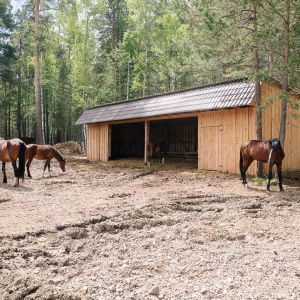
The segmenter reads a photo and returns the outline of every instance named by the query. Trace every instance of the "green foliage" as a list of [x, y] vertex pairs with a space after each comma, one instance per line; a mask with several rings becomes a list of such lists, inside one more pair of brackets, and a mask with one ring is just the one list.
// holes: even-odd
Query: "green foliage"
[[[229, 78], [242, 77], [266, 79], [271, 76], [281, 80], [283, 72], [288, 72], [289, 83], [296, 92], [300, 92], [300, 42], [299, 38], [300, 28], [299, 16], [300, 2], [291, 1], [290, 28], [290, 61], [285, 65], [283, 58], [283, 51], [286, 40], [284, 35], [282, 14], [285, 10], [284, 1], [256, 1], [178, 0], [174, 1], [164, 0], [97, 0], [53, 1], [41, 0], [41, 25], [40, 32], [41, 54], [41, 75], [44, 129], [45, 141], [52, 143], [69, 139], [81, 140], [82, 136], [74, 123], [85, 108], [105, 103], [119, 101], [211, 83]], [[15, 123], [8, 120], [18, 120], [17, 111], [21, 111], [22, 135], [34, 136], [34, 60], [33, 11], [29, 0], [23, 2], [20, 10], [12, 17], [8, 0], [0, 0], [0, 73], [2, 81], [0, 88], [1, 99], [6, 99], [5, 105], [1, 101], [0, 112], [5, 114], [11, 136], [16, 132]], [[254, 51], [259, 52], [259, 70], [254, 70]], [[257, 9], [257, 30], [255, 32], [252, 11], [255, 4]], [[275, 100], [271, 98], [256, 109], [263, 109]], [[12, 40], [9, 35], [13, 29], [12, 24], [16, 23]], [[288, 100], [283, 94], [278, 101]], [[294, 108], [299, 108], [299, 104], [293, 103]], [[10, 107], [10, 115], [6, 114]]]

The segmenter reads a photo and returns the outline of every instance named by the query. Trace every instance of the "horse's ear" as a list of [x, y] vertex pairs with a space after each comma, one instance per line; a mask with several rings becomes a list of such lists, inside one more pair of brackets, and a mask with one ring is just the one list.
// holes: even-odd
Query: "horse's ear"
[[270, 139], [269, 141], [269, 145], [271, 148], [272, 144], [273, 139]]

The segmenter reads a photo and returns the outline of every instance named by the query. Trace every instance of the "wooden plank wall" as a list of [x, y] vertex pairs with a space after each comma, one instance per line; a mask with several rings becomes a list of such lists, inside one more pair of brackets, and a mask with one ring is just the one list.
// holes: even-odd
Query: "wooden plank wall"
[[[239, 160], [240, 146], [245, 142], [251, 139], [255, 139], [255, 112], [253, 107], [242, 108], [227, 110], [222, 110], [207, 112], [201, 112], [198, 116], [198, 169], [215, 170], [231, 173], [239, 173]], [[256, 164], [252, 164], [248, 171], [249, 174], [255, 175], [256, 171]]]
[[[270, 84], [265, 81], [262, 85], [262, 100], [266, 107], [262, 113], [263, 135], [263, 140], [268, 140], [271, 138], [275, 138], [279, 137], [280, 120], [281, 106], [281, 101], [279, 97], [281, 93], [281, 87], [275, 84]], [[291, 105], [288, 105], [288, 109], [286, 129], [286, 134], [284, 146], [284, 150], [286, 155], [283, 164], [283, 171], [295, 171], [300, 170], [300, 111], [291, 109]], [[295, 96], [291, 95], [291, 99], [294, 103], [300, 100]]]
[[87, 133], [87, 158], [93, 160], [95, 160], [108, 161], [108, 160], [110, 156], [110, 131], [109, 127], [111, 127], [106, 123], [97, 123], [95, 124], [88, 124]]

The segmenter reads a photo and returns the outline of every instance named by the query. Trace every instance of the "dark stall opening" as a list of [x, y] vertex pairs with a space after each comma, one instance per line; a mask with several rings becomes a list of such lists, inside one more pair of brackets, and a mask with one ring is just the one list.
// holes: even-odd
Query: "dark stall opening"
[[144, 123], [127, 123], [125, 124], [120, 124], [112, 125], [111, 130], [111, 159], [127, 158], [132, 157], [144, 157], [144, 145], [145, 141], [144, 132]]
[[[163, 137], [167, 143], [166, 156], [177, 157], [192, 157], [197, 158], [198, 144], [198, 117], [190, 117], [192, 118], [173, 119], [153, 121], [149, 121], [149, 142], [157, 142]], [[144, 157], [144, 149], [145, 139], [144, 122], [140, 122], [136, 123], [129, 123], [112, 125], [111, 129], [111, 159], [127, 158], [131, 157], [142, 158]]]
[[159, 139], [164, 138], [167, 144], [166, 156], [197, 156], [198, 144], [198, 119], [195, 117], [191, 118], [173, 119], [168, 120], [154, 121], [150, 122], [150, 126], [149, 141], [152, 142], [158, 141]]

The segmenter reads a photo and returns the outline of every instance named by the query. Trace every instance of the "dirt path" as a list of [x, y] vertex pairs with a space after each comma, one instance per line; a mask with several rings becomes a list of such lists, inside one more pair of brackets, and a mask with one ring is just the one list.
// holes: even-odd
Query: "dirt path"
[[53, 162], [53, 176], [41, 178], [43, 163], [33, 161], [31, 172], [34, 179], [27, 179], [17, 188], [12, 188], [12, 170], [8, 170], [9, 184], [0, 183], [0, 299], [100, 299], [104, 300], [131, 299], [300, 299], [300, 190], [298, 181], [284, 181], [285, 192], [280, 194], [278, 186], [271, 186], [272, 193], [265, 192], [265, 187], [251, 182], [248, 189], [243, 187], [238, 176], [209, 172], [198, 172], [189, 164], [183, 163], [161, 166], [155, 165], [150, 169], [137, 160], [126, 160], [104, 163], [87, 161], [84, 157], [68, 157], [67, 172], [62, 174], [57, 162]]

